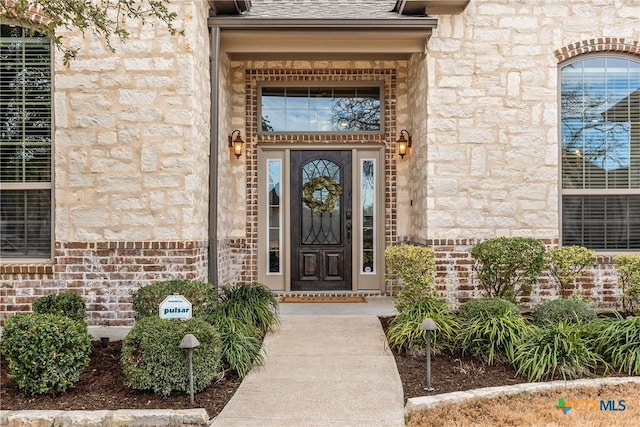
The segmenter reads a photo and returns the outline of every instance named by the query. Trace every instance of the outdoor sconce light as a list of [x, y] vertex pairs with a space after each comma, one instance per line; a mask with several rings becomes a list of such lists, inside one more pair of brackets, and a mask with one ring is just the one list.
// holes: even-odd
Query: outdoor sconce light
[[425, 331], [427, 335], [427, 386], [424, 390], [428, 392], [434, 391], [431, 385], [431, 363], [430, 359], [431, 351], [431, 332], [438, 329], [437, 324], [430, 318], [425, 318], [420, 325], [419, 329]]
[[[410, 133], [405, 129], [400, 130], [400, 136], [397, 141], [398, 155], [402, 158], [406, 155], [408, 151], [412, 146], [412, 137]], [[406, 133], [406, 138], [405, 136]]]
[[[235, 129], [228, 137], [229, 143], [229, 147], [233, 149], [233, 154], [235, 154], [238, 159], [241, 157], [242, 153], [242, 147], [244, 143], [242, 139], [240, 134], [240, 130]], [[235, 139], [233, 137], [237, 132], [237, 135]]]

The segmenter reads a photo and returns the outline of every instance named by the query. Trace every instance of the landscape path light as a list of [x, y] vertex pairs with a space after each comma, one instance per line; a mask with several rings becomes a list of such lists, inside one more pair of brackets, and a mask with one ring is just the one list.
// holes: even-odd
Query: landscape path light
[[427, 337], [427, 386], [424, 390], [428, 392], [435, 391], [431, 384], [431, 362], [430, 358], [431, 352], [431, 332], [437, 330], [438, 328], [437, 324], [430, 318], [425, 318], [422, 322], [419, 328], [422, 330], [426, 331]]
[[194, 396], [193, 373], [193, 366], [192, 359], [193, 349], [199, 346], [200, 344], [196, 337], [192, 334], [186, 334], [183, 338], [179, 345], [180, 349], [187, 349], [188, 353], [189, 373], [189, 381], [190, 397], [190, 401], [191, 405], [194, 405]]

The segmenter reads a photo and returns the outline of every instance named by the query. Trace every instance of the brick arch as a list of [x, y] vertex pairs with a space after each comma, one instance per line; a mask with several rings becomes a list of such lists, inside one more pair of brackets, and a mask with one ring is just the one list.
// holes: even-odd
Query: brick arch
[[[50, 16], [46, 13], [43, 7], [39, 4], [30, 4], [26, 12], [28, 17], [36, 24], [45, 26], [49, 24], [52, 20]], [[0, 12], [4, 12], [2, 14], [8, 17], [12, 16], [16, 16], [14, 8], [16, 4], [14, 0], [6, 0], [0, 7]]]
[[628, 53], [640, 57], [640, 41], [622, 38], [608, 37], [584, 40], [566, 46], [553, 52], [558, 62], [562, 62], [573, 57], [583, 54], [590, 53], [609, 52]]

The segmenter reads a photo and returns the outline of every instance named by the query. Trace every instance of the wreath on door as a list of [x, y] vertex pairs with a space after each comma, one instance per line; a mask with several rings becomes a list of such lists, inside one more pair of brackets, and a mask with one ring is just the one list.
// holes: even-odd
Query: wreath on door
[[[326, 176], [319, 176], [313, 178], [304, 184], [303, 189], [303, 196], [302, 201], [312, 212], [332, 212], [337, 204], [338, 198], [343, 192], [343, 187], [330, 177]], [[321, 196], [316, 198], [315, 193], [320, 192]], [[326, 196], [322, 197], [325, 193], [326, 191]]]

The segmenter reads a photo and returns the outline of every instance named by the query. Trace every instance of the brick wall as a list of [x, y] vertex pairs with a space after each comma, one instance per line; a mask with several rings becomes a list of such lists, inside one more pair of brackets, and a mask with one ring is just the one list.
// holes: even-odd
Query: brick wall
[[207, 280], [207, 241], [180, 242], [176, 241], [160, 242], [56, 242], [55, 263], [44, 265], [0, 265], [0, 320], [18, 312], [31, 311], [33, 301], [44, 295], [66, 291], [72, 291], [82, 296], [87, 306], [88, 323], [93, 326], [132, 326], [134, 315], [131, 302], [131, 294], [140, 287], [161, 280], [174, 279]]

